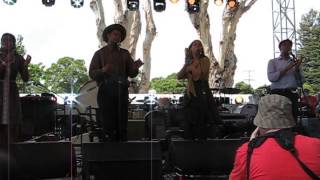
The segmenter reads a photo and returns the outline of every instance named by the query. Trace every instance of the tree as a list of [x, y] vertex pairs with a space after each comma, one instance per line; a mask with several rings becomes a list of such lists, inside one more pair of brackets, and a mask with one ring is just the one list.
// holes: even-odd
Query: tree
[[245, 94], [250, 94], [254, 93], [254, 91], [252, 87], [251, 86], [251, 85], [244, 83], [246, 82], [240, 81], [242, 82], [239, 82], [235, 84], [235, 88], [240, 89], [240, 93]]
[[303, 70], [305, 75], [306, 83], [312, 94], [320, 91], [320, 41], [319, 43], [320, 35], [320, 12], [315, 10], [311, 9], [307, 14], [303, 15], [300, 24], [300, 29], [298, 30], [299, 40], [301, 47], [298, 52], [303, 58]]
[[176, 94], [183, 93], [183, 92], [185, 89], [185, 85], [184, 81], [181, 81], [177, 80], [176, 75], [176, 73], [172, 73], [165, 78], [162, 77], [154, 78], [151, 80], [151, 88], [156, 90], [157, 93], [171, 93]]
[[47, 88], [43, 86], [40, 82], [41, 82], [44, 80], [45, 74], [45, 66], [41, 63], [37, 63], [39, 64], [29, 64], [29, 76], [30, 82], [26, 84], [27, 83], [23, 83], [21, 77], [20, 79], [20, 75], [18, 79], [17, 78], [17, 83], [19, 86], [20, 92], [23, 93], [32, 94], [36, 94], [41, 93], [47, 89]]
[[51, 91], [55, 93], [73, 93], [71, 92], [77, 93], [82, 84], [83, 84], [90, 79], [89, 78], [87, 74], [87, 70], [85, 66], [85, 61], [83, 60], [76, 59], [69, 57], [63, 57], [58, 60], [57, 63], [54, 63], [46, 70], [45, 75], [45, 86]]

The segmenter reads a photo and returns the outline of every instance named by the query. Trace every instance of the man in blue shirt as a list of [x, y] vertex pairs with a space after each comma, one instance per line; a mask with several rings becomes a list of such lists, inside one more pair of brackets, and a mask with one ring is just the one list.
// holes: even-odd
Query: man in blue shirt
[[271, 83], [271, 94], [278, 94], [289, 98], [292, 102], [293, 109], [292, 107], [294, 118], [297, 119], [298, 113], [298, 102], [299, 96], [297, 92], [297, 88], [302, 86], [302, 84], [304, 81], [304, 77], [300, 65], [302, 61], [301, 59], [296, 59], [292, 54], [292, 40], [287, 39], [280, 42], [279, 45], [280, 52], [280, 56], [276, 58], [269, 61], [267, 73], [268, 73], [268, 78]]

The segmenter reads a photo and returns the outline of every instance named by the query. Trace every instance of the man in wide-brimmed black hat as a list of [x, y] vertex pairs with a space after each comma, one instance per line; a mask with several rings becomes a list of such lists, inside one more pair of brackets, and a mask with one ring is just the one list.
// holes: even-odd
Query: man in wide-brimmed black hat
[[292, 53], [292, 46], [293, 44], [291, 40], [285, 39], [279, 43], [280, 56], [276, 58], [269, 61], [268, 66], [267, 72], [268, 74], [268, 78], [271, 83], [271, 94], [277, 94], [285, 96], [291, 100], [293, 108], [292, 108], [295, 119], [297, 119], [298, 113], [298, 102], [299, 96], [297, 92], [297, 87], [302, 87], [302, 83], [304, 82], [304, 78], [300, 64], [301, 64], [302, 60], [296, 58]]
[[139, 60], [135, 61], [132, 59], [130, 54], [126, 49], [120, 48], [120, 43], [126, 38], [126, 30], [121, 24], [112, 24], [104, 29], [102, 36], [107, 45], [94, 53], [89, 70], [89, 76], [96, 81], [99, 88], [97, 98], [100, 113], [99, 120], [101, 124], [107, 140], [116, 141], [123, 141], [127, 140], [128, 103], [128, 88], [129, 86], [128, 77], [134, 78], [138, 73], [138, 69], [144, 64]]

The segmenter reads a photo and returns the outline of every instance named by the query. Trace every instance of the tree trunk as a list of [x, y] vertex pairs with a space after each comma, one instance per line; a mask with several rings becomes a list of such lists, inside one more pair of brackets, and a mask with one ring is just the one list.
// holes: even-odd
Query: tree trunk
[[153, 18], [150, 0], [145, 0], [144, 10], [145, 14], [146, 22], [146, 36], [143, 43], [143, 59], [144, 63], [141, 77], [140, 88], [140, 93], [147, 93], [150, 85], [151, 64], [151, 49], [152, 43], [156, 35], [156, 27]]
[[103, 41], [102, 34], [105, 27], [106, 27], [104, 15], [104, 10], [102, 2], [102, 0], [91, 0], [90, 5], [90, 7], [94, 13], [96, 17], [97, 33], [97, 37], [99, 41], [99, 47], [103, 47], [106, 43]]
[[237, 5], [239, 6], [233, 9], [230, 9], [226, 6], [224, 10], [223, 17], [223, 35], [222, 39], [220, 43], [220, 56], [219, 60], [220, 60], [219, 64], [223, 71], [217, 71], [216, 74], [211, 74], [209, 79], [211, 83], [214, 82], [219, 82], [215, 87], [226, 87], [232, 87], [234, 82], [234, 76], [237, 62], [237, 58], [234, 52], [234, 42], [236, 38], [236, 28], [240, 18], [257, 0], [251, 0], [246, 6], [247, 0], [243, 0]]
[[126, 1], [127, 0], [118, 1], [120, 0], [114, 0], [115, 7], [116, 9], [114, 18], [114, 22], [122, 25], [126, 28], [127, 35], [121, 46], [126, 49], [130, 52], [132, 57], [135, 58], [137, 44], [141, 30], [141, 23], [140, 12], [139, 10], [135, 11], [130, 11], [126, 8], [125, 9], [122, 7], [126, 7]]

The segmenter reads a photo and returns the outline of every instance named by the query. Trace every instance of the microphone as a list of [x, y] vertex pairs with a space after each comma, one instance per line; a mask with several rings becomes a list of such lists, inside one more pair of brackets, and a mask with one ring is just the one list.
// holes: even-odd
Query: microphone
[[290, 52], [289, 50], [289, 55], [293, 56], [292, 57], [291, 61], [292, 60], [294, 62], [298, 59], [296, 57], [291, 50]]
[[200, 57], [204, 56], [203, 55], [203, 49], [202, 48], [197, 50], [197, 55]]
[[112, 48], [115, 50], [119, 51], [120, 49], [120, 43], [112, 43]]
[[44, 87], [44, 85], [40, 83], [40, 82], [36, 80], [37, 81], [32, 80], [30, 81], [29, 82], [28, 80], [27, 85], [31, 85]]

